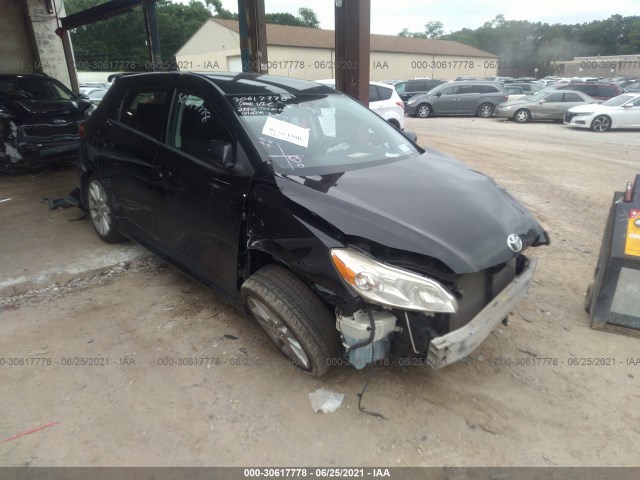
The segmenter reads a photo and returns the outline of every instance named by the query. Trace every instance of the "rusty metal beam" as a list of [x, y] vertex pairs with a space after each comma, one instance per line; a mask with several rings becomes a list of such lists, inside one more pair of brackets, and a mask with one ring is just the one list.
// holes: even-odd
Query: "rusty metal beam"
[[155, 2], [157, 0], [142, 0], [144, 25], [146, 33], [149, 59], [152, 71], [156, 71], [163, 70], [161, 57], [159, 36], [157, 26]]
[[336, 88], [368, 105], [369, 99], [370, 53], [370, 0], [335, 0], [335, 37], [336, 57], [335, 68]]
[[140, 6], [142, 0], [112, 0], [103, 4], [69, 15], [61, 19], [61, 28], [68, 30], [93, 23], [111, 18], [129, 12], [135, 8]]
[[238, 0], [239, 28], [242, 66], [243, 72], [268, 73], [268, 60], [265, 15], [265, 5], [264, 0]]

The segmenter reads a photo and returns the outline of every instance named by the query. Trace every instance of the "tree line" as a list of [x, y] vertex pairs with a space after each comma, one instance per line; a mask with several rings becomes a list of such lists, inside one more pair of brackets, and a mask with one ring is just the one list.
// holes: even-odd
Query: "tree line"
[[570, 60], [577, 56], [640, 55], [640, 16], [629, 16], [613, 15], [607, 19], [575, 24], [552, 24], [522, 20], [506, 20], [501, 13], [475, 30], [467, 28], [445, 34], [443, 22], [437, 21], [426, 22], [423, 32], [411, 32], [405, 28], [398, 35], [403, 37], [426, 38], [457, 41], [497, 55], [505, 67], [498, 72], [502, 75], [532, 75], [535, 67], [539, 68], [538, 76], [553, 73], [553, 66], [557, 61]]
[[[148, 69], [148, 54], [142, 8], [137, 8], [128, 13], [75, 29], [71, 32], [71, 36], [76, 64], [78, 70], [104, 71], [139, 71]], [[202, 25], [209, 18], [238, 19], [237, 15], [223, 8], [220, 0], [207, 0], [203, 2], [192, 0], [188, 4], [174, 3], [168, 0], [157, 0], [156, 5], [157, 26], [160, 38], [161, 55], [163, 62], [171, 62], [175, 54]], [[319, 22], [314, 11], [307, 8], [300, 8], [297, 16], [290, 13], [265, 13], [267, 23], [271, 23], [315, 28], [319, 28]], [[65, 10], [68, 15], [102, 4], [106, 0], [65, 0]]]

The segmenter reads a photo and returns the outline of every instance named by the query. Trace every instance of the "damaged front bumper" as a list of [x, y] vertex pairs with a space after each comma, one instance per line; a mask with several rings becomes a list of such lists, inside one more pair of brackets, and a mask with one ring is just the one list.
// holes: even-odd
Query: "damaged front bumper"
[[[78, 133], [72, 133], [68, 130], [77, 130], [77, 123], [70, 123], [63, 126], [64, 134], [55, 135], [55, 130], [61, 127], [32, 125], [17, 127], [11, 124], [11, 128], [3, 128], [0, 137], [0, 171], [9, 171], [15, 168], [34, 167], [51, 163], [77, 161], [79, 156], [80, 140]], [[26, 135], [25, 129], [40, 129], [44, 131], [45, 136]], [[46, 131], [51, 129], [53, 132]]]
[[438, 369], [460, 360], [467, 356], [477, 349], [503, 319], [505, 319], [526, 294], [531, 283], [537, 266], [537, 258], [529, 258], [523, 271], [468, 323], [464, 326], [445, 335], [434, 338], [430, 341], [427, 362], [431, 367]]

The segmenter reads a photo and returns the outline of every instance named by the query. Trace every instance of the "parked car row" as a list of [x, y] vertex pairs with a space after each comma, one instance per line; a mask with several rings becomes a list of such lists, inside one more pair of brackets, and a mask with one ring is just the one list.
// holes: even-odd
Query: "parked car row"
[[533, 120], [548, 120], [602, 132], [614, 128], [640, 128], [640, 99], [640, 93], [629, 92], [625, 94], [625, 90], [613, 83], [597, 82], [575, 82], [551, 84], [545, 87], [535, 82], [506, 82], [465, 80], [443, 83], [425, 93], [414, 95], [407, 101], [405, 111], [408, 115], [425, 118], [435, 115], [475, 115], [485, 118], [494, 116], [523, 123]]

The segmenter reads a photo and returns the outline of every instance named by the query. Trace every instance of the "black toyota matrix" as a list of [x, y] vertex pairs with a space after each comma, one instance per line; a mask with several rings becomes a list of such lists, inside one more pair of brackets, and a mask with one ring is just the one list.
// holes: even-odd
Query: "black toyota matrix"
[[549, 243], [547, 233], [522, 205], [489, 178], [444, 155], [422, 149], [366, 107], [331, 88], [303, 80], [245, 73], [171, 73], [129, 75], [118, 79], [90, 118], [81, 125], [81, 170], [82, 204], [90, 213], [96, 233], [108, 243], [127, 237], [141, 244], [250, 313], [288, 360], [303, 371], [318, 377], [343, 360], [359, 368], [390, 355], [439, 368], [463, 358], [476, 348], [527, 292], [537, 261], [522, 254], [527, 248]]

